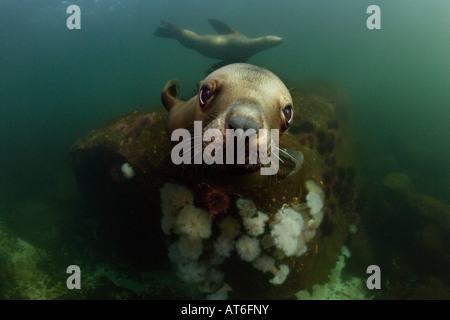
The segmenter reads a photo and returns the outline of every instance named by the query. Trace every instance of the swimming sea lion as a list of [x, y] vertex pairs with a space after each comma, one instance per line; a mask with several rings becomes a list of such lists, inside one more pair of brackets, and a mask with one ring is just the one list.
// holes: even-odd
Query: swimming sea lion
[[261, 51], [280, 45], [282, 41], [281, 37], [269, 35], [257, 38], [249, 38], [230, 27], [224, 23], [210, 18], [208, 21], [218, 34], [216, 35], [199, 35], [192, 31], [180, 28], [168, 22], [161, 21], [161, 26], [155, 31], [154, 35], [160, 37], [173, 38], [177, 40], [184, 46], [194, 50], [205, 56], [223, 60], [223, 62], [216, 64], [222, 66], [230, 63], [241, 62], [245, 62], [253, 55]]
[[[253, 143], [259, 143], [258, 146], [267, 146], [267, 155], [270, 156], [271, 144], [271, 129], [278, 129], [280, 135], [286, 131], [293, 118], [293, 102], [289, 91], [281, 80], [273, 73], [268, 70], [253, 65], [242, 63], [236, 63], [221, 68], [208, 75], [200, 84], [198, 94], [187, 101], [180, 100], [180, 88], [178, 80], [171, 80], [164, 86], [161, 96], [163, 104], [169, 112], [167, 123], [167, 131], [170, 137], [175, 130], [181, 128], [191, 131], [194, 130], [194, 121], [202, 121], [202, 134], [209, 129], [217, 129], [222, 134], [220, 141], [226, 153], [225, 145], [227, 129], [241, 129], [245, 132], [252, 129], [256, 138]], [[261, 164], [253, 165], [246, 163], [239, 167], [248, 170], [255, 170], [260, 168]], [[213, 141], [204, 143], [204, 147]]]

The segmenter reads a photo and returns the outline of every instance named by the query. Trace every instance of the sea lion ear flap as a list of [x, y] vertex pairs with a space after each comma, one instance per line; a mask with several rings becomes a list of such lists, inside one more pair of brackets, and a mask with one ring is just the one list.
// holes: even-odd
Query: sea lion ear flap
[[240, 33], [226, 24], [218, 20], [214, 19], [209, 19], [208, 21], [209, 23], [214, 29], [218, 34], [238, 34]]
[[161, 95], [161, 100], [163, 104], [168, 111], [177, 103], [181, 101], [180, 98], [180, 83], [177, 79], [173, 79], [169, 81], [168, 81], [164, 87], [163, 88]]

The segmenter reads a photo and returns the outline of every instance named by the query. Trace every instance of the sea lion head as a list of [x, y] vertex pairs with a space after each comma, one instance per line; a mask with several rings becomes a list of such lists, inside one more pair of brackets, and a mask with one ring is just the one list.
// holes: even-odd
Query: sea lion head
[[263, 50], [275, 47], [281, 44], [283, 39], [281, 37], [273, 35], [267, 35], [269, 36], [264, 36], [256, 39], [261, 45], [261, 49], [259, 50]]
[[[203, 149], [213, 142], [223, 144], [224, 155], [228, 152], [226, 142], [228, 129], [249, 133], [246, 143], [245, 163], [231, 166], [225, 165], [220, 165], [221, 168], [233, 170], [237, 168], [241, 171], [255, 171], [261, 167], [261, 162], [248, 164], [250, 147], [254, 147], [259, 152], [259, 146], [267, 146], [266, 153], [270, 157], [271, 147], [273, 139], [271, 129], [277, 129], [280, 136], [287, 130], [293, 118], [293, 102], [289, 91], [281, 80], [273, 73], [263, 68], [243, 63], [238, 63], [225, 66], [213, 72], [200, 82], [198, 94], [190, 100], [182, 104], [176, 104], [170, 110], [168, 128], [181, 127], [192, 130], [194, 121], [201, 121], [203, 134], [212, 128], [217, 134], [209, 140], [203, 138]], [[219, 131], [221, 137], [216, 136]], [[170, 114], [173, 110], [173, 118]], [[234, 152], [235, 157], [238, 152]]]

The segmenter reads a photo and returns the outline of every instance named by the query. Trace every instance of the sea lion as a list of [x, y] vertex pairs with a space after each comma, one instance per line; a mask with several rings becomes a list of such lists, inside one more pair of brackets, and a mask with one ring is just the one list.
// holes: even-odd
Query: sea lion
[[[209, 129], [215, 129], [220, 131], [219, 143], [223, 143], [224, 154], [227, 150], [225, 143], [228, 129], [236, 130], [241, 129], [245, 132], [252, 130], [257, 139], [250, 139], [250, 143], [255, 143], [259, 146], [267, 146], [266, 154], [270, 157], [272, 138], [270, 129], [277, 129], [280, 136], [287, 130], [293, 118], [293, 102], [289, 91], [281, 80], [271, 71], [253, 65], [242, 63], [237, 63], [225, 66], [209, 74], [200, 84], [198, 94], [187, 101], [180, 100], [180, 88], [179, 81], [174, 79], [169, 81], [163, 88], [161, 96], [162, 102], [169, 112], [167, 123], [167, 132], [171, 137], [174, 130], [181, 128], [186, 129], [191, 133], [194, 129], [194, 121], [202, 121], [202, 135]], [[261, 167], [261, 162], [251, 165], [247, 163], [248, 157], [247, 153], [246, 163], [239, 166], [241, 169], [255, 171]], [[207, 146], [211, 141], [203, 142], [203, 147]]]
[[255, 38], [249, 38], [222, 22], [214, 19], [207, 20], [218, 34], [216, 35], [199, 35], [192, 31], [180, 28], [168, 22], [161, 21], [161, 25], [155, 32], [153, 36], [169, 38], [173, 38], [177, 40], [184, 46], [194, 50], [207, 57], [224, 60], [212, 67], [216, 70], [218, 65], [223, 66], [227, 64], [238, 62], [246, 62], [250, 57], [259, 52], [279, 45], [283, 42], [281, 37], [271, 35]]

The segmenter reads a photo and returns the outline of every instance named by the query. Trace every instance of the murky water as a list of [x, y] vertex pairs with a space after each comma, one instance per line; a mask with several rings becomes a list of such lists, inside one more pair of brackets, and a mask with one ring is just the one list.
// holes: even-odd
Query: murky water
[[[67, 155], [75, 140], [104, 123], [133, 109], [159, 110], [161, 88], [170, 78], [180, 79], [183, 98], [190, 96], [209, 68], [220, 60], [205, 57], [173, 40], [152, 36], [162, 19], [202, 35], [215, 33], [207, 19], [219, 19], [249, 37], [276, 35], [283, 38], [283, 44], [254, 54], [247, 62], [269, 69], [283, 79], [297, 81], [310, 78], [326, 79], [344, 87], [352, 101], [354, 134], [359, 170], [358, 212], [365, 243], [371, 248], [364, 257], [349, 235], [347, 245], [353, 253], [346, 269], [350, 277], [362, 279], [367, 261], [373, 258], [389, 281], [375, 295], [356, 295], [339, 298], [366, 298], [374, 296], [390, 299], [448, 299], [450, 175], [450, 107], [450, 41], [448, 36], [450, 3], [445, 1], [261, 1], [244, 2], [235, 0], [223, 2], [181, 1], [16, 1], [0, 0], [0, 297], [4, 299], [103, 298], [199, 298], [197, 291], [182, 286], [157, 262], [142, 258], [139, 247], [117, 262], [110, 253], [123, 250], [113, 241], [100, 241], [97, 247], [89, 248], [85, 240], [112, 237], [116, 231], [98, 225], [101, 209], [85, 204]], [[84, 263], [87, 274], [85, 293], [74, 293], [65, 287], [67, 265]], [[381, 29], [369, 30], [366, 25], [368, 6], [377, 4], [381, 10]], [[73, 4], [81, 8], [81, 29], [68, 30], [66, 8]], [[106, 284], [95, 280], [102, 276], [107, 278]]]

